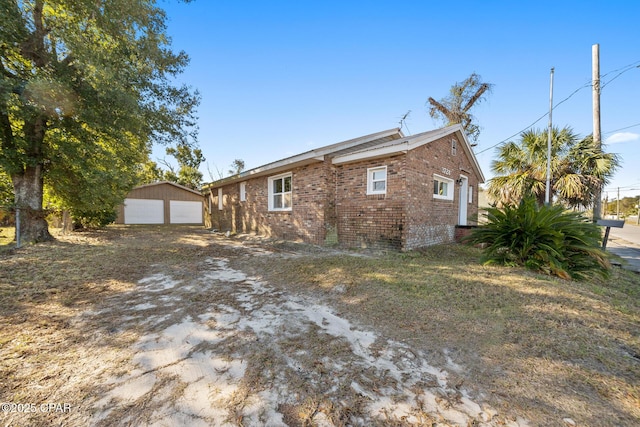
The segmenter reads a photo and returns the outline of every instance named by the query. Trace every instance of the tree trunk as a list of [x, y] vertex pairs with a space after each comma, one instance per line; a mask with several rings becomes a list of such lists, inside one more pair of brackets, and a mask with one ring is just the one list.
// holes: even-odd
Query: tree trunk
[[19, 229], [16, 227], [16, 240], [19, 232], [20, 244], [41, 242], [53, 239], [48, 229], [48, 224], [45, 218], [46, 214], [42, 208], [43, 200], [43, 182], [42, 165], [35, 166], [26, 166], [21, 173], [12, 175], [12, 179], [14, 187], [16, 209], [19, 216]]
[[74, 231], [75, 227], [74, 220], [69, 210], [65, 209], [62, 213], [62, 233], [64, 234], [68, 234]]

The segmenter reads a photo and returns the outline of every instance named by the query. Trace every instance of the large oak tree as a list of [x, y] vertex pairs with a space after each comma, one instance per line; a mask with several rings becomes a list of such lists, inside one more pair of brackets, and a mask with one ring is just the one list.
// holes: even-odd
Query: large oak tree
[[15, 195], [15, 207], [19, 209], [21, 218], [20, 231], [23, 241], [34, 242], [50, 239], [43, 203], [44, 185], [67, 206], [86, 210], [103, 208], [117, 203], [135, 182], [139, 173], [138, 166], [146, 160], [153, 143], [193, 144], [196, 138], [195, 111], [199, 98], [189, 87], [176, 85], [175, 78], [187, 65], [188, 59], [184, 52], [173, 53], [166, 31], [166, 13], [152, 0], [0, 0], [0, 166], [11, 177]]

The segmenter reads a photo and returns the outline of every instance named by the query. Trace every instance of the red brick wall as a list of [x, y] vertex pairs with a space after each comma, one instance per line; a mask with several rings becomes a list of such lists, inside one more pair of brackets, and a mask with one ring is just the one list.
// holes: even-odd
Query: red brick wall
[[[228, 231], [240, 233], [253, 233], [290, 240], [301, 240], [309, 243], [323, 244], [327, 229], [331, 227], [324, 222], [329, 206], [327, 200], [329, 168], [325, 163], [316, 163], [281, 173], [292, 172], [292, 211], [268, 211], [268, 176], [246, 179], [246, 201], [240, 201], [240, 182], [222, 187], [223, 195], [223, 210], [218, 210], [218, 189], [212, 189], [212, 201], [211, 226], [223, 232]], [[282, 174], [277, 172], [273, 176]]]
[[[405, 245], [404, 249], [411, 249], [441, 243], [453, 241], [458, 218], [460, 194], [460, 188], [455, 182], [462, 174], [468, 178], [469, 191], [473, 191], [473, 204], [469, 204], [467, 199], [467, 218], [477, 215], [478, 178], [474, 173], [469, 159], [458, 140], [456, 154], [452, 154], [451, 141], [455, 137], [450, 135], [439, 140], [429, 143], [410, 151], [407, 156], [407, 206], [408, 214]], [[438, 199], [433, 197], [434, 174], [454, 180], [454, 200], [449, 200]]]
[[[302, 240], [313, 244], [339, 243], [343, 246], [402, 249], [406, 250], [454, 240], [455, 227], [458, 223], [459, 186], [455, 185], [455, 180], [464, 174], [473, 190], [473, 204], [467, 204], [468, 218], [477, 215], [478, 177], [474, 175], [471, 162], [458, 141], [456, 154], [452, 155], [451, 140], [455, 137], [451, 135], [412, 150], [407, 153], [386, 158], [336, 165], [332, 165], [330, 159], [292, 170], [293, 208], [288, 212], [268, 212], [268, 176], [246, 180], [246, 202], [239, 202], [239, 182], [223, 187], [224, 210], [218, 211], [217, 189], [213, 189], [211, 196], [211, 225], [221, 231], [258, 234], [293, 240]], [[383, 195], [367, 195], [367, 168], [387, 166], [387, 192]], [[434, 173], [454, 180], [454, 199], [442, 200], [433, 198], [433, 183]]]
[[[404, 167], [406, 155], [398, 155], [389, 158], [365, 161], [340, 165], [336, 166], [336, 212], [338, 237], [341, 245], [349, 247], [365, 247], [401, 249], [403, 245], [403, 236], [406, 219], [404, 205], [404, 195], [406, 187], [404, 172]], [[367, 168], [387, 166], [387, 192], [383, 195], [367, 195]]]

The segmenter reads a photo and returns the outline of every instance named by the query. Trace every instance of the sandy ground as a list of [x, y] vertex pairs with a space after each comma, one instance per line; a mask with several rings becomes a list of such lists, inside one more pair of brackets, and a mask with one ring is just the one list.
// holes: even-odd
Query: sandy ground
[[[119, 336], [135, 329], [137, 338], [115, 355], [108, 351], [95, 357], [93, 366], [84, 369], [95, 369], [95, 389], [101, 391], [93, 401], [90, 418], [82, 421], [92, 425], [183, 426], [360, 426], [383, 425], [527, 426], [526, 420], [504, 418], [489, 406], [471, 398], [463, 388], [449, 382], [449, 372], [464, 373], [465, 368], [450, 361], [446, 370], [433, 367], [421, 351], [348, 321], [331, 307], [309, 296], [278, 288], [229, 266], [229, 259], [209, 257], [201, 260], [196, 271], [171, 271], [159, 264], [129, 292], [112, 297], [94, 311], [84, 313], [77, 321], [93, 331], [96, 324], [109, 322], [113, 325], [107, 333]], [[274, 264], [291, 255], [255, 248], [243, 247], [241, 256], [272, 257]], [[339, 283], [332, 292], [345, 292]], [[97, 334], [96, 343], [107, 338]]]

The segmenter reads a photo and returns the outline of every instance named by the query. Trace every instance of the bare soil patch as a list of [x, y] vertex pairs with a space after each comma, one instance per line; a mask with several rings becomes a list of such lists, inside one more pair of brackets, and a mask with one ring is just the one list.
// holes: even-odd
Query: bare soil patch
[[409, 254], [357, 253], [247, 237], [230, 239], [193, 227], [111, 227], [105, 230], [58, 237], [58, 241], [0, 253], [0, 401], [16, 405], [0, 416], [6, 425], [154, 425], [423, 426], [516, 426], [535, 425], [630, 426], [640, 424], [640, 277], [618, 270], [609, 282], [575, 283], [514, 270], [480, 267], [476, 250], [452, 244]]

